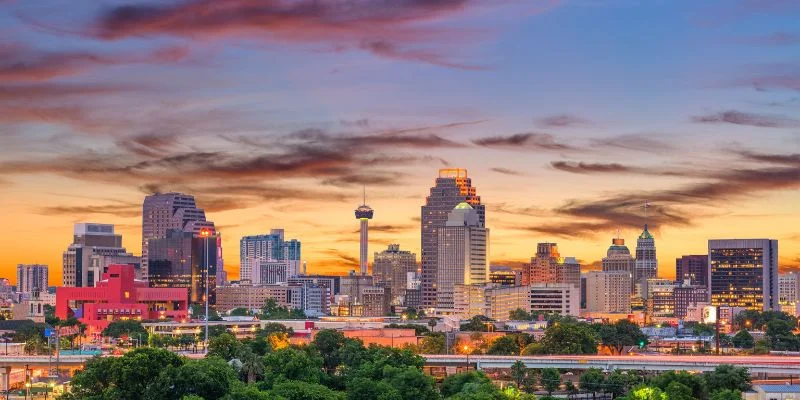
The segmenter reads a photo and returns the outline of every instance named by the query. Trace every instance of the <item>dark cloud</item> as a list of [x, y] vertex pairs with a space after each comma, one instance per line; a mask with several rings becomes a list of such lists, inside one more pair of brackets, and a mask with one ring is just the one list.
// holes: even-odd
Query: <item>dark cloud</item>
[[523, 172], [505, 168], [501, 167], [494, 167], [489, 169], [491, 170], [491, 171], [506, 175], [517, 176], [523, 176], [527, 175], [527, 174]]
[[89, 30], [89, 34], [108, 40], [147, 36], [177, 36], [200, 40], [224, 37], [245, 37], [264, 41], [297, 44], [325, 44], [336, 50], [358, 48], [383, 57], [427, 63], [446, 67], [475, 69], [476, 67], [451, 61], [446, 54], [455, 43], [463, 42], [475, 33], [451, 28], [435, 28], [419, 26], [419, 22], [431, 21], [455, 15], [474, 3], [485, 3], [473, 0], [350, 0], [331, 2], [308, 0], [286, 2], [276, 1], [228, 0], [222, 4], [215, 0], [188, 0], [183, 2], [166, 4], [161, 3], [117, 6], [109, 9], [100, 16]]
[[714, 177], [714, 172], [699, 170], [692, 170], [684, 168], [672, 167], [638, 167], [615, 163], [594, 163], [563, 161], [552, 161], [550, 164], [554, 169], [566, 172], [580, 174], [633, 174], [657, 176], [696, 177]]
[[747, 151], [737, 151], [736, 154], [737, 154], [746, 160], [766, 163], [781, 164], [786, 164], [800, 166], [800, 153], [790, 154], [773, 154], [759, 153]]
[[517, 216], [521, 215], [539, 217], [550, 215], [550, 211], [534, 206], [522, 207], [505, 203], [492, 203], [487, 205], [487, 206], [492, 212]]
[[613, 148], [654, 153], [664, 153], [676, 150], [673, 145], [653, 138], [654, 135], [638, 134], [625, 134], [606, 138], [590, 139], [592, 148], [601, 147]]
[[547, 128], [559, 128], [575, 126], [584, 126], [589, 124], [588, 120], [574, 115], [564, 114], [555, 115], [539, 119], [537, 122], [540, 126]]
[[[376, 232], [385, 233], [400, 233], [407, 232], [412, 230], [419, 229], [419, 227], [415, 225], [407, 224], [394, 225], [388, 224], [370, 224], [369, 229], [370, 233]], [[356, 230], [349, 233], [355, 234], [360, 232], [360, 230]]]
[[351, 120], [339, 120], [339, 124], [346, 127], [368, 128], [370, 124], [370, 123], [369, 119], [363, 118], [365, 119]]
[[359, 259], [350, 255], [349, 254], [337, 249], [327, 249], [321, 253], [333, 258], [333, 259], [326, 260], [340, 267], [346, 267], [351, 268], [360, 266], [360, 262]]
[[128, 55], [95, 53], [91, 52], [51, 52], [34, 49], [26, 45], [14, 43], [0, 44], [0, 81], [19, 83], [25, 81], [46, 81], [57, 77], [73, 75], [84, 72], [93, 67], [135, 63], [174, 62], [179, 61], [188, 55], [188, 50], [184, 47], [159, 49], [149, 53]]
[[[694, 218], [703, 216], [697, 210], [701, 207], [716, 207], [724, 203], [730, 203], [765, 192], [800, 189], [800, 165], [792, 164], [786, 166], [745, 169], [726, 169], [715, 172], [700, 172], [699, 175], [705, 175], [705, 181], [686, 185], [673, 189], [646, 191], [626, 191], [598, 200], [572, 200], [552, 210], [552, 215], [567, 221], [534, 226], [527, 229], [532, 231], [566, 237], [593, 236], [602, 232], [608, 232], [619, 227], [635, 228], [641, 226], [645, 221], [642, 206], [646, 200], [652, 205], [648, 208], [647, 221], [656, 229], [660, 226], [691, 226]], [[782, 155], [776, 157], [765, 156], [778, 161]]]
[[324, 179], [320, 183], [324, 185], [330, 185], [339, 187], [356, 185], [361, 186], [394, 186], [401, 183], [404, 175], [396, 172], [373, 172], [375, 173], [361, 174], [349, 174], [331, 178]]
[[54, 215], [65, 215], [76, 216], [94, 214], [99, 214], [112, 215], [120, 217], [136, 217], [141, 216], [141, 205], [130, 203], [122, 203], [120, 204], [88, 205], [76, 206], [53, 206], [43, 207], [36, 210], [38, 214], [51, 216]]
[[710, 123], [717, 124], [721, 123], [768, 128], [787, 128], [800, 127], [800, 120], [793, 119], [781, 116], [748, 113], [732, 110], [707, 115], [693, 116], [691, 120], [697, 123]]
[[493, 148], [500, 148], [516, 150], [528, 150], [532, 149], [554, 151], [576, 151], [580, 149], [563, 143], [558, 142], [553, 135], [545, 133], [533, 133], [532, 132], [515, 134], [510, 136], [497, 136], [481, 138], [471, 141], [478, 146]]
[[165, 156], [173, 149], [177, 142], [177, 135], [173, 134], [142, 134], [131, 137], [128, 137], [118, 140], [117, 143], [120, 147], [132, 153], [149, 157], [154, 157]]
[[634, 172], [636, 168], [626, 166], [616, 163], [607, 164], [576, 162], [554, 161], [550, 163], [552, 167], [558, 170], [574, 173], [627, 173]]

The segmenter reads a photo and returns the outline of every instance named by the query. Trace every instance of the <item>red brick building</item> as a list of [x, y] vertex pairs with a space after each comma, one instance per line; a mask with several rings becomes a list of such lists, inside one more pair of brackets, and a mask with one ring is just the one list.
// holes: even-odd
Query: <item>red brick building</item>
[[71, 310], [80, 321], [89, 325], [89, 333], [101, 331], [112, 321], [129, 319], [140, 320], [169, 319], [184, 320], [188, 315], [188, 290], [184, 288], [149, 288], [146, 282], [135, 279], [135, 270], [133, 265], [111, 264], [103, 274], [101, 281], [97, 282], [96, 287], [58, 287], [56, 293], [56, 306], [55, 313], [58, 318], [65, 319], [69, 316]]

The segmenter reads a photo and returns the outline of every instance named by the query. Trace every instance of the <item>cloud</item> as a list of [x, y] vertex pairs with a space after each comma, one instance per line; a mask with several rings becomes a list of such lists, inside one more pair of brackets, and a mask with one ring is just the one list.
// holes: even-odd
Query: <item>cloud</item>
[[515, 176], [523, 176], [528, 175], [523, 172], [505, 168], [501, 167], [492, 167], [494, 168], [490, 168], [491, 171], [502, 174], [506, 175]]
[[490, 211], [494, 213], [507, 214], [515, 216], [521, 216], [519, 215], [541, 217], [550, 215], [548, 210], [534, 206], [522, 207], [506, 203], [492, 203], [487, 205]]
[[620, 227], [639, 228], [644, 222], [642, 204], [646, 201], [650, 202], [647, 221], [656, 229], [660, 226], [692, 226], [694, 218], [702, 217], [698, 210], [703, 207], [717, 207], [721, 204], [733, 202], [765, 192], [791, 190], [800, 188], [800, 165], [793, 164], [785, 166], [774, 167], [770, 166], [748, 169], [725, 169], [715, 172], [699, 172], [698, 175], [706, 177], [704, 182], [689, 184], [671, 189], [644, 191], [623, 191], [598, 200], [570, 200], [551, 211], [554, 217], [560, 217], [563, 221], [529, 227], [528, 230], [564, 237], [576, 237], [593, 236], [601, 232], [608, 232]]
[[690, 117], [692, 121], [698, 123], [721, 124], [729, 124], [767, 128], [791, 128], [800, 127], [800, 120], [793, 119], [781, 116], [748, 113], [732, 110], [727, 111], [704, 115]]
[[327, 260], [332, 261], [340, 266], [352, 268], [353, 267], [359, 267], [360, 263], [359, 259], [348, 254], [340, 250], [336, 249], [325, 249], [322, 253], [327, 255], [333, 257], [333, 260]]
[[550, 163], [552, 167], [558, 170], [574, 173], [627, 173], [632, 172], [637, 169], [616, 163], [606, 164], [592, 163], [576, 162], [554, 161]]
[[[412, 230], [419, 229], [419, 227], [415, 225], [407, 224], [392, 225], [390, 224], [371, 224], [369, 227], [369, 232], [392, 233], [400, 233], [407, 232]], [[350, 233], [359, 233], [361, 230], [356, 230]]]
[[746, 38], [738, 40], [738, 42], [748, 44], [754, 45], [777, 46], [787, 46], [800, 44], [800, 35], [792, 33], [782, 32], [777, 32], [767, 36]]
[[177, 143], [177, 135], [173, 134], [143, 134], [124, 138], [117, 141], [117, 144], [122, 148], [132, 153], [149, 157], [157, 157], [167, 155]]
[[555, 115], [539, 119], [537, 121], [540, 126], [547, 128], [559, 128], [575, 126], [584, 126], [589, 124], [589, 121], [581, 117], [576, 116], [567, 114], [562, 114], [558, 115]]
[[476, 145], [484, 147], [520, 150], [531, 149], [553, 151], [576, 151], [580, 149], [563, 143], [559, 143], [553, 135], [545, 133], [521, 133], [508, 136], [495, 136], [476, 139], [472, 141]]
[[747, 151], [737, 151], [736, 154], [737, 154], [746, 160], [766, 163], [781, 164], [786, 164], [800, 166], [800, 153], [788, 154], [770, 154]]
[[88, 34], [107, 40], [116, 40], [133, 37], [160, 36], [175, 36], [199, 40], [222, 38], [243, 37], [269, 42], [316, 45], [327, 45], [338, 51], [357, 48], [382, 57], [419, 62], [452, 68], [477, 69], [481, 67], [450, 61], [447, 54], [456, 42], [467, 42], [474, 32], [448, 27], [433, 27], [431, 23], [454, 17], [476, 4], [493, 4], [489, 2], [470, 0], [348, 0], [324, 2], [311, 0], [276, 1], [228, 0], [222, 4], [215, 0], [187, 0], [182, 2], [166, 4], [161, 3], [117, 6], [109, 9], [100, 15], [88, 30]]
[[800, 91], [800, 66], [796, 63], [780, 63], [774, 64], [761, 65], [749, 68], [737, 78], [723, 81], [717, 86], [726, 87], [751, 87], [758, 91], [779, 90], [785, 90]]
[[677, 150], [674, 145], [655, 139], [651, 135], [643, 134], [626, 134], [606, 138], [590, 139], [591, 148], [602, 147], [654, 153], [665, 153]]
[[640, 167], [632, 166], [616, 163], [594, 163], [563, 161], [552, 161], [550, 164], [554, 169], [566, 172], [578, 174], [635, 174], [657, 176], [665, 176], [688, 177], [714, 177], [714, 172], [699, 170], [692, 170], [684, 168], [674, 167]]
[[0, 82], [46, 81], [54, 78], [82, 73], [93, 67], [137, 63], [171, 63], [179, 61], [189, 55], [186, 47], [174, 47], [158, 49], [149, 53], [127, 55], [94, 53], [85, 51], [61, 52], [38, 50], [22, 44], [14, 43], [10, 44], [0, 44]]
[[130, 203], [122, 203], [120, 204], [88, 205], [76, 206], [53, 206], [43, 207], [36, 210], [38, 214], [51, 216], [54, 215], [63, 215], [76, 216], [92, 214], [99, 214], [112, 215], [120, 217], [137, 217], [141, 216], [141, 205]]

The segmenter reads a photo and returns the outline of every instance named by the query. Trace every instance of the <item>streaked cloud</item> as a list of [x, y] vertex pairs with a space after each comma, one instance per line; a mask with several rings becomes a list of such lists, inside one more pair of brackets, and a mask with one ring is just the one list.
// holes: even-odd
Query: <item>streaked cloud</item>
[[538, 119], [537, 122], [539, 125], [545, 128], [560, 128], [576, 126], [585, 126], [590, 124], [590, 121], [584, 118], [577, 116], [569, 114], [559, 114]]
[[778, 115], [772, 115], [749, 113], [733, 110], [714, 113], [713, 114], [699, 115], [691, 117], [692, 121], [697, 123], [714, 124], [728, 124], [750, 126], [764, 128], [791, 128], [800, 127], [800, 120]]
[[526, 133], [520, 133], [508, 136], [493, 136], [476, 139], [472, 141], [476, 145], [484, 147], [514, 150], [532, 150], [530, 149], [553, 151], [578, 151], [578, 148], [558, 141], [556, 137], [547, 133], [539, 133], [530, 132]]

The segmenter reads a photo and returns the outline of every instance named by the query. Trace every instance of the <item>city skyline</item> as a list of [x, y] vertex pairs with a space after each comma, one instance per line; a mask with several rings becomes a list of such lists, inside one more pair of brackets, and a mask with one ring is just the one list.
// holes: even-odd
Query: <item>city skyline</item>
[[[353, 212], [368, 185], [370, 206], [379, 211], [370, 222], [369, 247], [377, 250], [394, 243], [420, 256], [420, 210], [440, 168], [465, 168], [485, 207], [493, 264], [519, 264], [535, 256], [537, 243], [557, 242], [562, 253], [577, 257], [585, 269], [597, 269], [618, 229], [632, 252], [646, 222], [656, 240], [659, 276], [673, 277], [676, 257], [706, 253], [708, 239], [765, 238], [780, 240], [780, 270], [800, 268], [800, 140], [797, 18], [800, 8], [795, 2], [746, 0], [697, 2], [559, 1], [360, 1], [360, 13], [346, 7], [324, 7], [266, 27], [244, 13], [248, 2], [231, 0], [228, 19], [196, 0], [155, 6], [33, 1], [1, 3], [0, 22], [9, 34], [0, 46], [0, 186], [5, 233], [0, 243], [0, 276], [14, 280], [17, 264], [48, 264], [50, 284], [62, 283], [62, 253], [72, 241], [74, 222], [114, 224], [128, 252], [141, 255], [142, 201], [147, 194], [176, 191], [192, 195], [222, 235], [225, 266], [231, 280], [238, 276], [238, 240], [282, 227], [302, 242], [310, 273], [342, 273], [359, 269], [359, 234]], [[265, 4], [249, 11], [262, 16], [284, 15]], [[181, 18], [184, 12], [207, 11], [203, 20]], [[649, 201], [647, 220], [641, 206]], [[335, 28], [343, 20], [349, 29]]]

